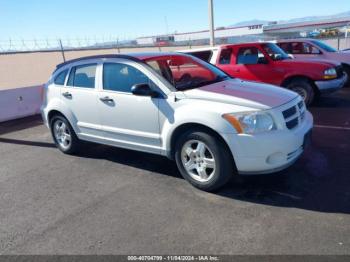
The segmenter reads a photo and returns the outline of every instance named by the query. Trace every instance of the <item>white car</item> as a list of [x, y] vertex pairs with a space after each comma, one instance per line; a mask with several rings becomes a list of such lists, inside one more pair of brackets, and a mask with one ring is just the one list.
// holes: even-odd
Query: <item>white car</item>
[[59, 65], [46, 85], [42, 114], [45, 124], [50, 128], [57, 147], [64, 153], [73, 154], [79, 150], [79, 142], [82, 140], [161, 155], [175, 160], [183, 177], [196, 187], [206, 191], [214, 191], [226, 184], [234, 174], [250, 175], [270, 173], [285, 169], [292, 164], [300, 157], [309, 138], [313, 124], [313, 117], [307, 110], [300, 96], [293, 92], [272, 86], [239, 80], [230, 77], [216, 67], [191, 56], [174, 53], [155, 53], [151, 54], [117, 55], [106, 55], [76, 59]]

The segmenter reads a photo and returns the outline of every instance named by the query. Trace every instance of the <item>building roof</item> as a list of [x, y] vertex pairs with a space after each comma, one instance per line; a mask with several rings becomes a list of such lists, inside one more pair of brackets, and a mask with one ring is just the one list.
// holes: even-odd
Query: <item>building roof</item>
[[350, 24], [350, 17], [342, 17], [340, 18], [324, 19], [316, 21], [310, 21], [291, 23], [286, 23], [276, 24], [264, 26], [264, 32], [284, 31], [285, 30], [296, 29], [300, 30], [300, 28], [315, 27], [315, 28], [324, 27], [334, 27], [345, 26]]

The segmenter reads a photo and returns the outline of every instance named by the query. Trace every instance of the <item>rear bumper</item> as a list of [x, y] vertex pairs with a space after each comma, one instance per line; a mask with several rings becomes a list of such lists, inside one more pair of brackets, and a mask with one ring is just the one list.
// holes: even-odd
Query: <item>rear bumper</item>
[[329, 93], [334, 92], [340, 89], [344, 86], [348, 79], [348, 77], [345, 73], [344, 76], [340, 78], [332, 80], [318, 81], [315, 82], [316, 85], [321, 93]]

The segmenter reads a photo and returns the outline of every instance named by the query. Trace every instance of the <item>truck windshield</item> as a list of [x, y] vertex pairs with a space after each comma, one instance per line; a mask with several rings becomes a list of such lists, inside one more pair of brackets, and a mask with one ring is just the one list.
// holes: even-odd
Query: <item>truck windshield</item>
[[272, 60], [276, 61], [288, 59], [292, 59], [287, 55], [289, 54], [286, 53], [279, 47], [275, 44], [271, 43], [266, 43], [268, 44], [264, 44], [263, 47], [265, 51], [270, 57]]
[[162, 56], [154, 58], [148, 59], [145, 62], [154, 69], [157, 73], [163, 77], [178, 90], [185, 90], [192, 89], [211, 84], [223, 81], [232, 78], [216, 67], [197, 58], [189, 56], [183, 55], [172, 55], [170, 56]]
[[323, 42], [316, 40], [312, 40], [311, 42], [315, 45], [324, 50], [327, 52], [337, 52], [337, 50], [332, 47], [328, 45]]

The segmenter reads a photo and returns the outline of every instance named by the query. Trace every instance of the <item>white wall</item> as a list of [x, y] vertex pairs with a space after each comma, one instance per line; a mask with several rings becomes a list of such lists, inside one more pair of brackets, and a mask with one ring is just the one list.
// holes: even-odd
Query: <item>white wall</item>
[[42, 95], [43, 85], [39, 85], [41, 86], [36, 86], [20, 88], [4, 90], [0, 90], [0, 122], [11, 120], [28, 116], [38, 114], [40, 111], [40, 107], [42, 103]]

